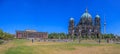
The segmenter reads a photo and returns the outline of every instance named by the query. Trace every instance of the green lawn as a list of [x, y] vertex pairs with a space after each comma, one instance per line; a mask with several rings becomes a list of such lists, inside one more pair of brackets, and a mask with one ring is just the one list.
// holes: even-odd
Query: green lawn
[[65, 43], [61, 42], [63, 43], [55, 42], [37, 42], [31, 43], [31, 41], [27, 40], [20, 39], [16, 39], [14, 40], [13, 40], [6, 44], [2, 45], [0, 45], [0, 54], [120, 54], [120, 45], [116, 44], [104, 44], [106, 43], [102, 44], [99, 44], [95, 43], [91, 44], [88, 42], [93, 42], [90, 40], [84, 40], [80, 43], [82, 44], [74, 43]]

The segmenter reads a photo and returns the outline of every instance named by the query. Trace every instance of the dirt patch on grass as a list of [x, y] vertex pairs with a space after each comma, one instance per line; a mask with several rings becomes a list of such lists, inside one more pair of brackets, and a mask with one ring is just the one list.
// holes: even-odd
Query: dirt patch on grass
[[74, 47], [77, 49], [70, 51], [63, 50], [65, 51], [62, 51], [62, 50], [57, 54], [120, 54], [120, 50], [119, 52], [120, 49], [116, 48], [112, 46], [96, 46], [94, 47]]
[[12, 47], [15, 47], [15, 44], [11, 43], [6, 43], [8, 44], [4, 44], [0, 45], [0, 54], [4, 54], [6, 50], [7, 50]]

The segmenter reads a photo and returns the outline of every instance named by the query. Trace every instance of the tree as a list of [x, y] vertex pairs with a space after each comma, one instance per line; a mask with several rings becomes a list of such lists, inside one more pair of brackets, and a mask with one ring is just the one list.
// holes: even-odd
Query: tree
[[104, 38], [114, 38], [114, 34], [103, 34]]
[[14, 38], [14, 36], [8, 33], [4, 32], [3, 37], [4, 40], [9, 40]]
[[3, 37], [3, 33], [4, 34], [2, 30], [0, 28], [0, 39], [4, 38]]
[[64, 33], [50, 33], [48, 36], [48, 38], [53, 39], [63, 39], [67, 38], [66, 34]]
[[13, 39], [14, 37], [14, 36], [8, 33], [4, 32], [0, 29], [0, 39], [9, 40], [9, 39]]

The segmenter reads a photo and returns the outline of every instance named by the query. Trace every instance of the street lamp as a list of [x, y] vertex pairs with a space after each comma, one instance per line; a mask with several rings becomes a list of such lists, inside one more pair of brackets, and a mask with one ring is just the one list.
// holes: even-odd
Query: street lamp
[[81, 29], [79, 29], [79, 42], [80, 44], [80, 39], [81, 33]]
[[91, 31], [92, 31], [90, 28], [89, 32], [89, 36], [90, 34], [89, 39], [91, 35]]
[[96, 35], [95, 39], [99, 38], [98, 37], [97, 34], [97, 30], [95, 30], [95, 37]]
[[74, 42], [74, 30], [72, 30], [72, 39]]

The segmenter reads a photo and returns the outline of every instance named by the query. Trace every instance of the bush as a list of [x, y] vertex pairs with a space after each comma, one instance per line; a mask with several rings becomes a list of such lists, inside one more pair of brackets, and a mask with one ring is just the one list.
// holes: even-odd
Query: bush
[[1, 44], [5, 41], [2, 40], [0, 40], [0, 44]]

